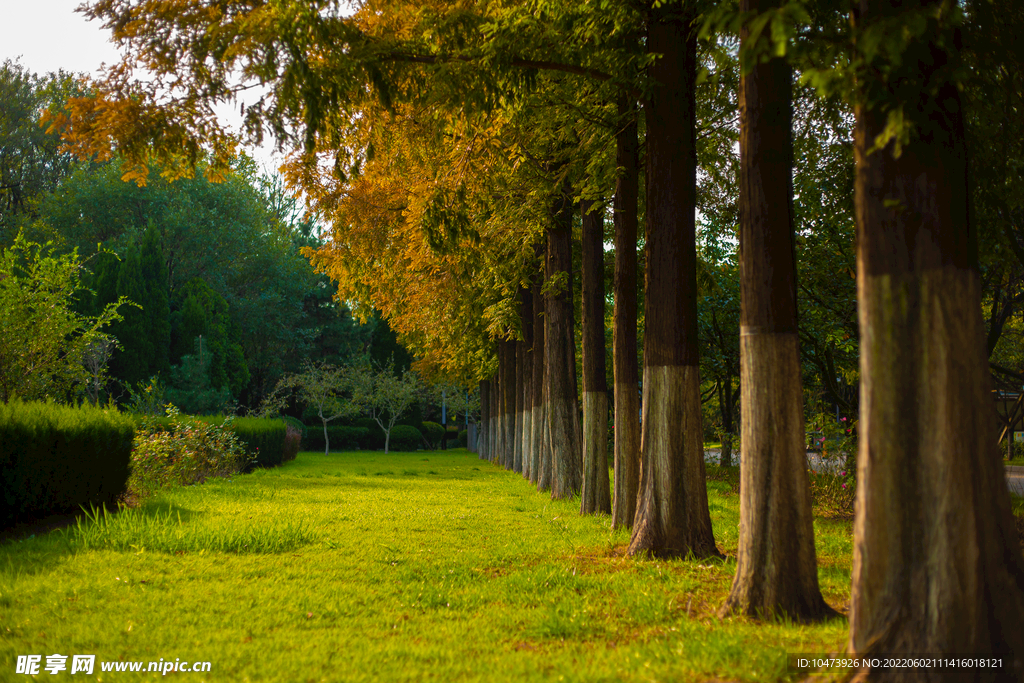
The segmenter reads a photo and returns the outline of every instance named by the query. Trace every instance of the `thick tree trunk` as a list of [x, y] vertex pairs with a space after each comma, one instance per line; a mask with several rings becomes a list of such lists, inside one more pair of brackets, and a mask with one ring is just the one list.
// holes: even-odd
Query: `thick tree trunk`
[[552, 459], [552, 475], [551, 486], [553, 499], [569, 498], [579, 493], [582, 482], [582, 440], [577, 399], [574, 326], [573, 322], [571, 237], [572, 223], [572, 200], [564, 191], [556, 201], [554, 214], [547, 235], [546, 281], [558, 280], [557, 290], [548, 294], [545, 309], [546, 320], [545, 349], [547, 357], [547, 414], [549, 429], [548, 441]]
[[[797, 321], [796, 273], [792, 217], [791, 69], [784, 59], [778, 57], [766, 63], [758, 62], [740, 82], [740, 263], [741, 297], [740, 334], [741, 440], [742, 444], [739, 541], [736, 574], [722, 613], [735, 612], [758, 617], [786, 617], [801, 621], [814, 620], [836, 615], [825, 603], [819, 589], [804, 438], [803, 402]], [[741, 12], [758, 12], [778, 5], [778, 0], [740, 0]]]
[[581, 496], [581, 514], [611, 513], [607, 458], [608, 403], [605, 358], [605, 325], [603, 208], [586, 201], [583, 206], [582, 233], [582, 318], [583, 390], [583, 476]]
[[503, 375], [502, 388], [503, 416], [504, 420], [503, 429], [503, 447], [501, 465], [506, 469], [512, 469], [514, 465], [515, 423], [516, 371], [516, 343], [512, 340], [499, 342], [504, 346], [506, 362]]
[[629, 121], [617, 135], [617, 164], [623, 169], [617, 180], [614, 204], [615, 246], [613, 363], [614, 367], [614, 486], [612, 521], [613, 528], [631, 527], [635, 516], [639, 485], [640, 467], [639, 374], [637, 356], [637, 289], [638, 137], [635, 106], [627, 99], [619, 102], [619, 114]]
[[692, 11], [680, 17], [678, 5], [666, 5], [653, 10], [648, 29], [648, 52], [661, 55], [649, 69], [653, 86], [647, 105], [647, 207], [645, 303], [646, 313], [642, 420], [640, 492], [629, 551], [633, 554], [648, 552], [657, 556], [718, 556], [714, 541], [707, 498], [701, 419], [698, 358], [695, 231], [696, 184], [695, 121], [696, 42]]
[[[881, 653], [904, 656], [922, 653], [1000, 656], [1004, 668], [861, 670], [859, 681], [1024, 681], [1024, 563], [1010, 510], [1010, 501], [996, 442], [980, 298], [976, 237], [971, 228], [962, 102], [957, 87], [932, 70], [957, 57], [944, 51], [934, 32], [907, 47], [933, 56], [925, 73], [914, 72], [915, 81], [938, 89], [906, 104], [913, 111], [929, 111], [927, 126], [918, 129], [897, 160], [890, 145], [878, 152], [867, 153], [887, 124], [885, 115], [862, 105], [855, 110], [856, 203], [861, 364], [860, 434], [849, 648], [858, 655]], [[905, 4], [893, 1], [861, 4], [859, 23], [892, 18]], [[947, 45], [960, 43], [956, 34], [945, 36]]]
[[489, 455], [488, 448], [488, 436], [490, 429], [490, 388], [491, 384], [489, 380], [481, 380], [479, 384], [480, 400], [480, 412], [479, 433], [477, 439], [479, 459], [488, 459]]
[[[534, 339], [533, 350], [532, 407], [533, 411], [532, 424], [531, 482], [537, 485], [539, 490], [544, 490], [550, 487], [550, 469], [545, 428], [547, 421], [544, 411], [545, 359], [544, 297], [541, 293], [541, 275], [533, 285], [533, 310], [534, 322], [533, 327]], [[538, 255], [543, 255], [542, 248], [537, 244]]]
[[532, 384], [534, 372], [533, 368], [534, 320], [533, 292], [531, 288], [522, 288], [521, 295], [520, 315], [522, 330], [524, 353], [524, 361], [521, 375], [522, 379], [520, 395], [522, 406], [523, 425], [521, 437], [522, 465], [521, 472], [525, 478], [531, 479], [532, 457], [532, 413], [533, 397]]

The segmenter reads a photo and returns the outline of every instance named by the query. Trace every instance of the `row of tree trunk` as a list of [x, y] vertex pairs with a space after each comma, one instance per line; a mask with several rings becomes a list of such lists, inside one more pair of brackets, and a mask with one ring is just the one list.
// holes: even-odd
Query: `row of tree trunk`
[[[1024, 680], [1024, 568], [992, 428], [975, 240], [970, 224], [963, 118], [957, 86], [939, 73], [960, 37], [953, 32], [913, 38], [942, 58], [930, 62], [935, 87], [909, 106], [934, 110], [930, 129], [916, 132], [898, 152], [893, 143], [874, 149], [889, 120], [867, 102], [856, 107], [856, 204], [861, 351], [861, 415], [850, 640], [850, 653], [901, 655], [947, 653], [1001, 656], [1000, 669], [863, 669], [860, 680]], [[632, 527], [631, 554], [716, 556], [706, 495], [697, 361], [695, 226], [696, 187], [695, 108], [696, 47], [692, 3], [652, 9], [647, 34], [652, 87], [645, 105], [647, 197], [643, 419], [638, 423], [636, 354], [636, 127], [626, 125], [617, 136], [620, 175], [615, 195], [614, 387], [615, 423], [613, 524]], [[782, 58], [756, 59], [741, 77], [740, 263], [741, 267], [741, 518], [736, 575], [723, 612], [811, 620], [834, 615], [819, 591], [807, 473], [798, 339], [792, 201], [791, 69]], [[584, 209], [583, 427], [576, 404], [571, 294], [568, 288], [570, 205], [562, 196], [546, 239], [545, 270], [548, 293], [523, 297], [523, 341], [499, 343], [499, 375], [480, 387], [485, 400], [483, 456], [517, 470], [558, 498], [581, 494], [581, 512], [607, 511], [607, 470], [602, 449], [607, 406], [603, 367], [603, 291], [588, 266], [600, 258], [599, 218]], [[864, 1], [855, 16], [862, 26], [888, 21], [903, 5], [898, 0]], [[779, 6], [778, 0], [741, 0], [741, 11], [758, 13]], [[923, 9], [941, 0], [919, 0]]]

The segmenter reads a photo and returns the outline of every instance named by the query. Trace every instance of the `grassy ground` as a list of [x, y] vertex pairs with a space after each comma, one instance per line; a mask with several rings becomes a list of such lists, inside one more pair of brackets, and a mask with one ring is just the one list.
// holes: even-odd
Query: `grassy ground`
[[[848, 631], [844, 620], [809, 626], [714, 616], [729, 588], [736, 561], [650, 561], [624, 556], [628, 534], [611, 531], [608, 517], [580, 518], [573, 502], [552, 502], [522, 479], [462, 451], [405, 453], [303, 454], [283, 467], [170, 492], [137, 510], [86, 521], [68, 529], [0, 546], [0, 680], [29, 680], [14, 673], [16, 655], [85, 654], [97, 655], [95, 680], [160, 680], [156, 673], [102, 673], [101, 661], [211, 661], [210, 673], [175, 673], [180, 680], [259, 681], [551, 680], [580, 681], [794, 680], [800, 675], [786, 668], [786, 653], [840, 652]], [[844, 610], [849, 596], [851, 547], [850, 522], [819, 520], [816, 525], [821, 585], [827, 601]], [[720, 549], [734, 556], [737, 542], [738, 498], [726, 476], [709, 483], [711, 512]], [[81, 678], [41, 671], [40, 680]]]

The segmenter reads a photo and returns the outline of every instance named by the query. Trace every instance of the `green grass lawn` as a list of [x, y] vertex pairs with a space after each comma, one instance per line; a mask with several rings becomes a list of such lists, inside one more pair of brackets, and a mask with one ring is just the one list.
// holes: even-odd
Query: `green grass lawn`
[[[579, 517], [576, 502], [553, 502], [521, 478], [461, 450], [448, 452], [303, 454], [283, 467], [171, 491], [141, 507], [0, 547], [0, 680], [30, 680], [14, 673], [17, 655], [52, 655], [96, 654], [95, 676], [40, 673], [38, 680], [162, 680], [157, 673], [102, 673], [102, 661], [210, 661], [210, 673], [171, 673], [176, 680], [260, 681], [551, 680], [574, 681], [796, 680], [800, 674], [786, 669], [785, 654], [841, 652], [848, 630], [844, 619], [810, 626], [714, 616], [729, 588], [736, 561], [652, 561], [624, 556], [629, 533], [611, 530], [609, 517]], [[821, 585], [828, 603], [845, 611], [850, 587], [851, 523], [819, 520], [816, 525]], [[710, 481], [711, 512], [720, 549], [734, 556], [737, 542], [738, 498], [727, 481]]]

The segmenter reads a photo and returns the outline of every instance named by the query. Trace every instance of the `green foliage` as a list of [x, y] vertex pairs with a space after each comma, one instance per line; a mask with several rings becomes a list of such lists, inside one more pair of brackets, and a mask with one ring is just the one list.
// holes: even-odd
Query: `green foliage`
[[295, 446], [288, 440], [286, 423], [278, 419], [243, 417], [234, 419], [231, 423], [231, 429], [237, 437], [255, 457], [254, 464], [260, 467], [271, 467], [279, 465], [286, 460], [294, 456], [294, 452], [289, 449]]
[[5, 404], [0, 403], [0, 525], [50, 514], [74, 511], [83, 505], [112, 505], [124, 491], [129, 474], [129, 463], [135, 426], [131, 418], [112, 410], [87, 406], [73, 407], [14, 399]]
[[458, 445], [464, 448], [468, 447], [468, 430], [461, 430], [458, 434]]
[[423, 436], [421, 432], [414, 427], [406, 425], [396, 425], [390, 429], [390, 437], [387, 448], [399, 451], [412, 451], [416, 450], [422, 446]]
[[[142, 417], [136, 434], [131, 456], [131, 475], [129, 481], [129, 494], [138, 499], [143, 499], [168, 486], [199, 484], [214, 476], [227, 476], [246, 470], [254, 458], [246, 452], [245, 444], [235, 431], [253, 432], [233, 425], [234, 417], [228, 417], [219, 422], [198, 419], [181, 413], [171, 404], [167, 409], [167, 416], [164, 420]], [[277, 450], [283, 450], [283, 444]]]
[[196, 339], [196, 354], [183, 356], [180, 364], [172, 367], [170, 381], [171, 386], [166, 389], [167, 401], [181, 407], [186, 413], [196, 415], [208, 415], [231, 412], [234, 402], [230, 390], [226, 385], [216, 388], [211, 385], [210, 370], [213, 360], [212, 354], [206, 352], [204, 339], [200, 337]]
[[441, 442], [445, 435], [445, 429], [438, 423], [427, 421], [422, 422], [421, 431], [428, 444], [431, 449], [437, 449], [441, 444]]
[[228, 302], [201, 279], [196, 278], [186, 283], [179, 293], [180, 303], [179, 308], [172, 317], [174, 340], [171, 350], [171, 360], [181, 359], [196, 348], [197, 340], [201, 338], [203, 346], [200, 351], [209, 354], [209, 364], [206, 372], [211, 386], [215, 389], [228, 388], [233, 395], [237, 395], [248, 383], [249, 375], [241, 345], [235, 339], [236, 335], [232, 333]]
[[[84, 288], [81, 279], [83, 266], [76, 252], [55, 256], [52, 243], [41, 245], [27, 241], [20, 234], [11, 246], [0, 251], [0, 341], [0, 401], [7, 402], [16, 395], [26, 399], [52, 398], [65, 401], [85, 389], [92, 376], [87, 364], [89, 354], [96, 344], [110, 341], [103, 329], [121, 317], [118, 308], [126, 302], [123, 298], [107, 305], [95, 316], [79, 314], [75, 309], [75, 298]], [[95, 372], [102, 376], [105, 368], [99, 367]]]
[[[108, 270], [103, 275], [104, 298], [97, 301], [96, 310], [122, 296], [139, 305], [127, 310], [122, 321], [113, 325], [111, 331], [120, 343], [121, 351], [115, 354], [111, 362], [111, 373], [129, 386], [134, 386], [152, 376], [167, 371], [169, 366], [168, 347], [170, 342], [169, 299], [167, 269], [155, 227], [151, 223], [141, 238], [141, 244], [132, 244], [117, 267], [113, 291], [108, 290], [113, 273]], [[107, 259], [107, 268], [112, 270], [112, 259]]]
[[71, 74], [63, 71], [40, 77], [17, 62], [6, 59], [0, 67], [0, 171], [0, 246], [9, 246], [20, 231], [31, 229], [30, 221], [35, 217], [40, 199], [70, 173], [76, 161], [63, 148], [59, 135], [41, 125], [40, 116], [47, 107], [61, 108], [69, 96], [81, 95], [79, 81]]

